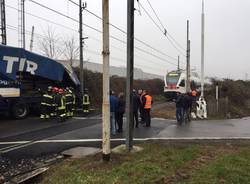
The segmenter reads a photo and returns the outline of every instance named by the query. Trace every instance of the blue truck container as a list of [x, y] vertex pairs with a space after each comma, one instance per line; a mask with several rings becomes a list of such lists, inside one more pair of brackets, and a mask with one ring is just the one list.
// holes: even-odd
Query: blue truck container
[[12, 117], [19, 119], [24, 118], [32, 111], [39, 112], [42, 92], [46, 90], [48, 86], [65, 87], [73, 87], [77, 90], [79, 87], [80, 83], [76, 75], [70, 66], [51, 59], [25, 50], [21, 48], [12, 47], [3, 45], [0, 45], [0, 113], [8, 113]]

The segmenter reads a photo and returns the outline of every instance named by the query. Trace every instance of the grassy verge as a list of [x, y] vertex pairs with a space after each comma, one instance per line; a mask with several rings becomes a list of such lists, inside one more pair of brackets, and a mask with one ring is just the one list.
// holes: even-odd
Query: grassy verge
[[108, 163], [102, 163], [100, 154], [80, 160], [67, 160], [55, 166], [43, 177], [40, 183], [53, 184], [103, 184], [147, 184], [155, 183], [159, 184], [164, 183], [181, 183], [179, 184], [190, 183], [249, 183], [250, 179], [250, 148], [240, 147], [213, 146], [195, 145], [174, 145], [158, 144], [141, 144], [140, 146], [144, 148], [144, 150], [138, 153], [128, 154], [112, 154], [112, 160]]

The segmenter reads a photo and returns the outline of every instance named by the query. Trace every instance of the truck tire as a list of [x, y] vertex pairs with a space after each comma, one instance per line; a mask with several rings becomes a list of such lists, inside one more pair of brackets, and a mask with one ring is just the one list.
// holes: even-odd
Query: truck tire
[[22, 119], [26, 117], [29, 113], [29, 109], [27, 105], [23, 103], [18, 102], [16, 103], [12, 106], [12, 116], [16, 119]]

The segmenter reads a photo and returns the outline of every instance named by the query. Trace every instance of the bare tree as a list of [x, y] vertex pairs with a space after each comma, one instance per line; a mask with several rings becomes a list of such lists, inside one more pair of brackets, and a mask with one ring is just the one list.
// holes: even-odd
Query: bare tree
[[64, 53], [64, 57], [69, 61], [71, 66], [73, 66], [73, 61], [79, 57], [79, 47], [77, 43], [78, 43], [74, 36], [72, 36], [64, 40], [64, 48], [65, 46]]
[[46, 32], [43, 34], [47, 36], [42, 37], [39, 41], [39, 47], [43, 55], [44, 55], [50, 58], [55, 59], [59, 59], [63, 52], [64, 52], [64, 48], [62, 47], [60, 43], [61, 39], [60, 38], [55, 32], [56, 31], [49, 27], [48, 26], [47, 32]]

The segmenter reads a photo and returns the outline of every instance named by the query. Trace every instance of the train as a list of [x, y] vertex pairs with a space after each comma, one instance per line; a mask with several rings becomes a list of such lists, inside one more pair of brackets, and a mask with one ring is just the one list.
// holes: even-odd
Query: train
[[[165, 86], [164, 87], [164, 95], [168, 100], [172, 100], [176, 98], [178, 92], [182, 93], [182, 94], [186, 92], [185, 82], [186, 80], [186, 71], [184, 70], [176, 70], [167, 73], [164, 79]], [[193, 71], [192, 70], [190, 75], [191, 85], [191, 89], [196, 91], [199, 92], [201, 88], [201, 80], [197, 72]]]

